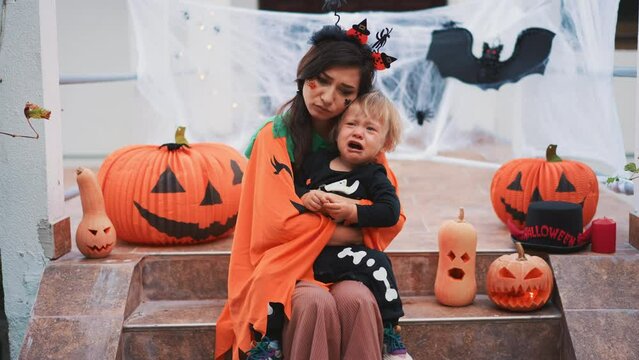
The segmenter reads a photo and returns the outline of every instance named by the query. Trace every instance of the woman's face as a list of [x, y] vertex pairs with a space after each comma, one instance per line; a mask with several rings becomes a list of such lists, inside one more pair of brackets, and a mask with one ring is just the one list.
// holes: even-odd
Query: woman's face
[[360, 70], [356, 67], [335, 67], [326, 70], [318, 75], [317, 77], [306, 80], [303, 87], [303, 96], [305, 104], [314, 122], [323, 122], [334, 118], [342, 113], [346, 108], [356, 97], [358, 92], [360, 80]]

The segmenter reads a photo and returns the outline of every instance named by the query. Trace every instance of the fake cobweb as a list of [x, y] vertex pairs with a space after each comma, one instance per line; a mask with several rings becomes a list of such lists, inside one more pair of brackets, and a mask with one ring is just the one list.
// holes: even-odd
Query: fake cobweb
[[[399, 59], [388, 70], [377, 73], [376, 85], [397, 104], [404, 121], [404, 137], [391, 158], [416, 159], [455, 157], [497, 164], [515, 157], [542, 157], [548, 144], [558, 144], [558, 153], [565, 158], [581, 160], [608, 173], [621, 169], [624, 162], [623, 142], [612, 90], [613, 56], [617, 1], [581, 0], [484, 0], [420, 11], [391, 12], [341, 13], [340, 25], [346, 29], [366, 18], [371, 34], [369, 44], [375, 41], [374, 32], [393, 27], [392, 35], [381, 50]], [[309, 47], [308, 40], [311, 33], [336, 21], [332, 13], [316, 14], [274, 12], [215, 6], [205, 1], [130, 0], [129, 4], [136, 33], [139, 89], [158, 114], [158, 126], [148, 132], [149, 142], [164, 142], [177, 124], [187, 126], [187, 135], [191, 141], [224, 142], [242, 151], [251, 136], [279, 107], [294, 95], [297, 63]], [[480, 56], [482, 43], [503, 44], [502, 60], [510, 58], [519, 32], [531, 27], [542, 27], [555, 33], [545, 75], [534, 74], [495, 90], [484, 90], [451, 78], [442, 78], [434, 64], [426, 59], [433, 32], [451, 21], [471, 31], [474, 37], [473, 54]]]

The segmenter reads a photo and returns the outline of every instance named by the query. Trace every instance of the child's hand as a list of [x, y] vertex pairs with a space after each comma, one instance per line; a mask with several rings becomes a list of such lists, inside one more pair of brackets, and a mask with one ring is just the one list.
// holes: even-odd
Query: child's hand
[[302, 196], [301, 200], [302, 200], [304, 206], [308, 209], [315, 212], [320, 211], [324, 202], [326, 202], [325, 197], [325, 193], [321, 191], [317, 190], [311, 190]]
[[322, 211], [327, 214], [337, 222], [341, 222], [344, 221], [346, 225], [356, 223], [358, 222], [357, 212], [357, 208], [355, 204], [338, 202], [337, 203], [327, 202], [322, 207]]
[[357, 204], [359, 203], [359, 201], [354, 199], [348, 198], [337, 194], [331, 193], [324, 193], [325, 198], [325, 202], [336, 203]]

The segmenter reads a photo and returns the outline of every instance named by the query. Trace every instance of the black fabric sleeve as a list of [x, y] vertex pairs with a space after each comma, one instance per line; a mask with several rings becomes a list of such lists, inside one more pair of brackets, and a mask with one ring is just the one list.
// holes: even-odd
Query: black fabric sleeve
[[306, 162], [305, 162], [298, 169], [294, 171], [294, 179], [295, 191], [298, 197], [300, 198], [311, 190], [309, 186], [306, 185], [306, 180], [308, 177], [307, 169], [305, 168]]
[[400, 203], [394, 187], [389, 180], [383, 166], [375, 166], [367, 186], [368, 199], [374, 203], [371, 205], [357, 205], [358, 217], [358, 227], [389, 227], [395, 225], [399, 219], [400, 213]]
[[313, 172], [318, 171], [324, 158], [323, 149], [318, 151], [307, 154], [302, 164], [299, 168], [294, 171], [294, 179], [295, 191], [298, 197], [302, 198], [301, 197], [308, 192], [313, 189], [313, 184], [307, 184], [307, 181]]

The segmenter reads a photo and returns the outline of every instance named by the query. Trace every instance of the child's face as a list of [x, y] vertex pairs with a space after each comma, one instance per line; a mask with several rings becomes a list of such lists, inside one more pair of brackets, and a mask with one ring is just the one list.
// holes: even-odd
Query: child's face
[[359, 104], [354, 103], [347, 109], [338, 125], [338, 132], [336, 141], [340, 155], [345, 161], [351, 164], [358, 165], [373, 161], [384, 146], [388, 129], [379, 118], [372, 118], [366, 115], [362, 110]]

